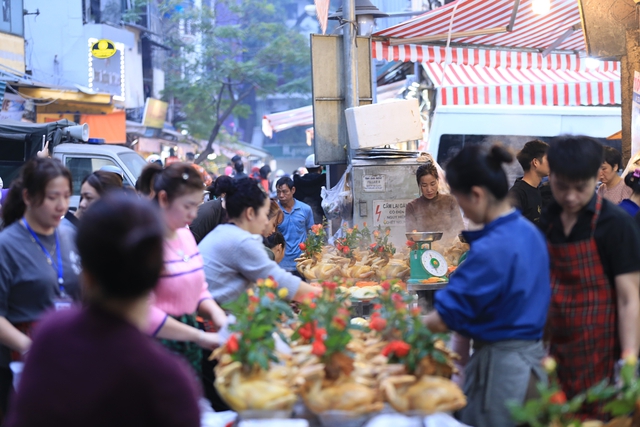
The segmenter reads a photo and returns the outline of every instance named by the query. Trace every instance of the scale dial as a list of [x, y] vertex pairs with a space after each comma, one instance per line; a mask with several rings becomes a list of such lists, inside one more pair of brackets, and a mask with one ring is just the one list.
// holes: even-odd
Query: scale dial
[[427, 272], [433, 276], [442, 277], [446, 275], [448, 270], [448, 266], [446, 260], [440, 253], [433, 250], [427, 250], [422, 253], [421, 261], [424, 268]]

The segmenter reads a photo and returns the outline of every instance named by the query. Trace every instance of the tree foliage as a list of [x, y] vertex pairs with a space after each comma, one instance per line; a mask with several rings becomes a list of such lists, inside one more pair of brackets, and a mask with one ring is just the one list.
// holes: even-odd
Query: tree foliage
[[204, 6], [200, 9], [187, 9], [167, 3], [165, 7], [169, 29], [165, 35], [174, 52], [168, 60], [164, 94], [165, 99], [173, 99], [180, 106], [181, 116], [177, 119], [187, 125], [191, 134], [208, 140], [207, 146], [196, 161], [203, 161], [212, 151], [212, 144], [218, 136], [224, 122], [231, 116], [246, 117], [251, 113], [250, 108], [242, 102], [254, 93], [258, 97], [276, 93], [310, 92], [310, 65], [308, 41], [300, 34], [286, 26], [283, 0], [216, 0], [213, 8]]

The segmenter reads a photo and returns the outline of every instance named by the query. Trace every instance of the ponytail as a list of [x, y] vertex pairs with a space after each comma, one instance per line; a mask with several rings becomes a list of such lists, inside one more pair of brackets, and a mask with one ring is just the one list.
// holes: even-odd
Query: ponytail
[[488, 150], [481, 146], [466, 146], [447, 164], [446, 171], [447, 179], [452, 191], [464, 194], [470, 194], [472, 186], [478, 186], [486, 188], [497, 200], [503, 200], [507, 195], [509, 187], [506, 174], [502, 165], [513, 161], [513, 155], [501, 145], [494, 145]]

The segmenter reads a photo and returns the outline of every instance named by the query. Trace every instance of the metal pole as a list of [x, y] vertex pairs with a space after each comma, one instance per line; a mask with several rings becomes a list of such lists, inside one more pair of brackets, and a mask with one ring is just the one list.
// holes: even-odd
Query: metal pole
[[[343, 0], [343, 19], [345, 23], [343, 30], [344, 64], [345, 88], [344, 86], [345, 96], [345, 109], [355, 107], [359, 104], [358, 96], [357, 73], [356, 28], [355, 0]], [[347, 136], [347, 151], [348, 163], [351, 163], [352, 153], [351, 147]]]

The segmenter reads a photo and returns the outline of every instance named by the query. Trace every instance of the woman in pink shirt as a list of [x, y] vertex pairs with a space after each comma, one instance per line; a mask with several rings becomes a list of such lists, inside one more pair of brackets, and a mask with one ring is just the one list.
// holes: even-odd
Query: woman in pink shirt
[[174, 163], [157, 174], [154, 183], [155, 199], [160, 207], [166, 228], [164, 246], [164, 267], [158, 284], [152, 294], [152, 303], [148, 333], [158, 338], [172, 351], [185, 357], [199, 374], [201, 367], [202, 353], [201, 348], [212, 349], [219, 345], [219, 338], [217, 334], [203, 331], [197, 327], [196, 315], [212, 321], [219, 328], [226, 322], [226, 315], [212, 298], [209, 292], [203, 269], [203, 261], [191, 232], [186, 227], [197, 217], [197, 209], [203, 198], [204, 184], [198, 172], [187, 163]]

